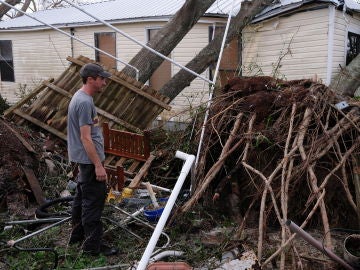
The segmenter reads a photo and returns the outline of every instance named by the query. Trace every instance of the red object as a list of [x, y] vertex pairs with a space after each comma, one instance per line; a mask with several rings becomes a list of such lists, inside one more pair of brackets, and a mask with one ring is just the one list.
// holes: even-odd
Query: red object
[[158, 261], [160, 262], [155, 262], [148, 265], [147, 270], [192, 270], [193, 268], [189, 266], [186, 262], [166, 262]]

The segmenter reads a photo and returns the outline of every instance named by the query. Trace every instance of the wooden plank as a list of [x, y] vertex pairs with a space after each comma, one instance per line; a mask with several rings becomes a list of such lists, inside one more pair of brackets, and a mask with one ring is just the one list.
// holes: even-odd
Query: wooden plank
[[109, 166], [111, 163], [115, 158], [115, 156], [107, 156], [104, 162], [105, 167], [106, 166]]
[[[113, 75], [108, 79], [110, 79], [121, 84], [125, 86], [130, 90], [134, 92], [139, 95], [143, 96], [143, 97], [148, 99], [154, 103], [165, 109], [170, 111], [172, 107], [165, 103], [149, 94], [143, 91], [125, 80], [122, 79]], [[67, 60], [81, 66], [85, 64], [85, 63], [77, 59], [75, 59], [71, 57], [67, 57]]]
[[136, 160], [134, 160], [130, 166], [127, 170], [127, 171], [131, 173], [134, 172], [139, 165], [140, 163], [140, 161]]
[[144, 164], [140, 169], [138, 173], [135, 176], [131, 182], [128, 187], [131, 188], [137, 188], [140, 183], [140, 182], [144, 176], [147, 172], [152, 162], [155, 158], [155, 156], [154, 155], [150, 155], [146, 162]]
[[122, 157], [116, 162], [116, 166], [122, 166], [122, 165], [126, 160], [126, 158]]
[[24, 113], [18, 109], [17, 109], [13, 111], [15, 112], [14, 113], [31, 122], [37, 125], [53, 134], [66, 141], [67, 140], [66, 135], [67, 134], [62, 133], [55, 129], [47, 125], [35, 118], [28, 115]]
[[110, 79], [119, 83], [125, 86], [129, 89], [138, 94], [139, 95], [143, 96], [143, 97], [148, 99], [154, 103], [165, 109], [170, 111], [171, 110], [171, 106], [154, 97], [143, 91], [137, 88], [131, 84], [125, 81], [120, 79], [117, 77], [110, 77]]
[[49, 82], [44, 82], [45, 85], [50, 88], [63, 95], [64, 96], [68, 97], [70, 99], [72, 98], [72, 94], [65, 90]]
[[32, 191], [38, 204], [41, 205], [45, 202], [44, 195], [37, 178], [36, 177], [33, 171], [33, 170], [30, 169], [25, 167], [21, 167], [24, 172], [29, 184]]

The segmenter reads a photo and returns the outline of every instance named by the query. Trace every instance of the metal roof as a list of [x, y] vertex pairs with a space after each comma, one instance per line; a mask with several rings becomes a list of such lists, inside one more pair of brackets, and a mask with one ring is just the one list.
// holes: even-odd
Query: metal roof
[[300, 7], [305, 4], [318, 2], [319, 3], [329, 3], [333, 4], [338, 7], [339, 6], [344, 5], [346, 9], [350, 9], [360, 13], [360, 0], [281, 0], [275, 4], [265, 8], [262, 12], [258, 14], [252, 22], [254, 23], [273, 17]]
[[[130, 20], [134, 21], [154, 19], [168, 18], [175, 14], [182, 6], [186, 0], [111, 0], [102, 2], [81, 5], [80, 7], [89, 13], [102, 20], [109, 21], [126, 21]], [[66, 7], [39, 11], [29, 14], [39, 20], [57, 26], [82, 24], [85, 25], [96, 23], [94, 19], [74, 7]], [[205, 16], [226, 16], [231, 10], [232, 5], [234, 1], [234, 15], [239, 11], [242, 0], [216, 0], [216, 2], [206, 11]], [[0, 24], [0, 29], [15, 29], [45, 27], [41, 23], [25, 15], [17, 18], [1, 21]]]

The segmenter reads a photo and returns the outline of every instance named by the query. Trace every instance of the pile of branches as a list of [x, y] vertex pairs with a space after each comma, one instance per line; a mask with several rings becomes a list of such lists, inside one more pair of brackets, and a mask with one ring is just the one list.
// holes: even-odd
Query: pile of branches
[[264, 261], [264, 265], [280, 254], [282, 268], [285, 262], [284, 248], [288, 245], [293, 237], [284, 223], [290, 219], [296, 222], [303, 228], [309, 225], [322, 227], [325, 237], [325, 246], [332, 248], [331, 229], [332, 225], [343, 226], [354, 226], [360, 217], [357, 213], [360, 206], [356, 204], [354, 183], [358, 175], [354, 171], [359, 160], [360, 140], [359, 131], [360, 111], [355, 101], [345, 108], [335, 106], [340, 101], [330, 89], [320, 83], [309, 80], [284, 81], [269, 77], [239, 77], [229, 81], [212, 103], [209, 120], [207, 120], [203, 145], [196, 170], [196, 185], [192, 198], [183, 205], [181, 211], [187, 211], [201, 198], [217, 193], [223, 195], [222, 189], [231, 182], [237, 182], [240, 199], [242, 221], [237, 232], [240, 235], [246, 226], [248, 214], [255, 212], [258, 217], [258, 258], [262, 259], [264, 242], [267, 226], [275, 224], [281, 228], [281, 245], [277, 251]]

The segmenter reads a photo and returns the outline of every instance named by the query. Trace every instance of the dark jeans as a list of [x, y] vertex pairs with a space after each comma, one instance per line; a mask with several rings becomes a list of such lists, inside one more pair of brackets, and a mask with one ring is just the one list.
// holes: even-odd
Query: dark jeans
[[73, 202], [72, 211], [72, 218], [73, 228], [70, 239], [70, 242], [75, 242], [85, 240], [83, 246], [83, 251], [100, 252], [100, 246], [103, 233], [103, 228], [101, 220], [102, 210], [103, 212], [106, 196], [106, 182], [101, 182], [96, 180], [95, 167], [93, 164], [79, 164], [79, 174], [75, 197]]

